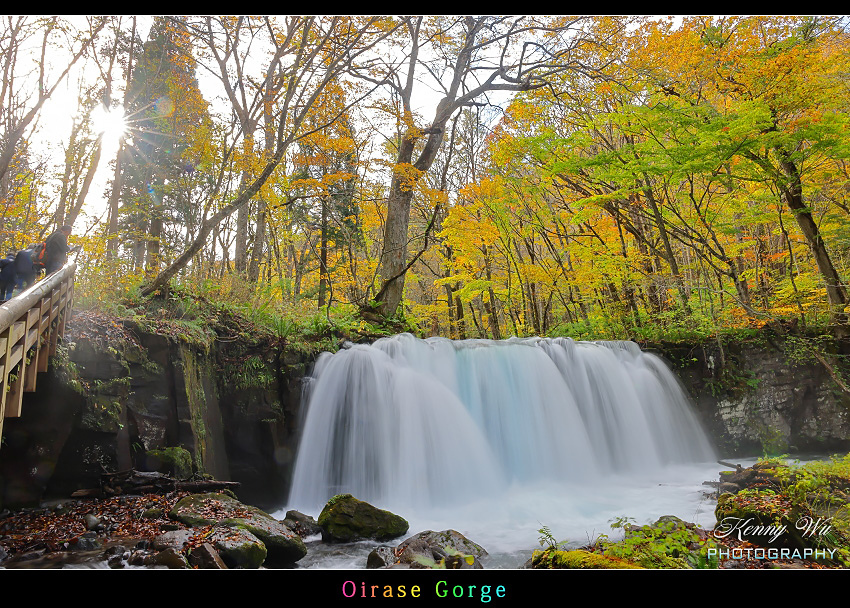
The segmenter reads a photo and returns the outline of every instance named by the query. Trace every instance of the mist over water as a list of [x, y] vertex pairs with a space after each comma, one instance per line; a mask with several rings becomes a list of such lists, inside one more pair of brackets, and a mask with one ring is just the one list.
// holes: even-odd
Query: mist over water
[[610, 532], [606, 523], [614, 517], [631, 516], [638, 521], [670, 513], [707, 525], [713, 524], [713, 506], [705, 506], [700, 482], [717, 477], [716, 458], [677, 379], [661, 360], [630, 342], [581, 343], [568, 338], [453, 341], [441, 338], [420, 339], [404, 334], [322, 355], [306, 385], [301, 438], [287, 507], [316, 516], [331, 496], [344, 492], [404, 516], [411, 524], [410, 532], [455, 528], [491, 551], [510, 551], [536, 542], [538, 528], [546, 524], [559, 540], [590, 541], [595, 534]]

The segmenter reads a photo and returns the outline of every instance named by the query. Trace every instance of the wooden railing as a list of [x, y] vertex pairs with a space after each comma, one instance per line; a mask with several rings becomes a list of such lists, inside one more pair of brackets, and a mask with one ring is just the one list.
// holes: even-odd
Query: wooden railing
[[71, 310], [76, 263], [70, 262], [58, 271], [45, 278], [0, 306], [0, 437], [5, 417], [20, 417], [22, 407], [23, 393], [35, 391], [37, 373], [47, 371], [49, 357], [55, 354], [59, 338], [64, 335], [66, 322]]

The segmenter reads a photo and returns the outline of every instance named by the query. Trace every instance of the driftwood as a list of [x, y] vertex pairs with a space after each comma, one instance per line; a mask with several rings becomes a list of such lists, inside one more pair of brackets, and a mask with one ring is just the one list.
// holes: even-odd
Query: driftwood
[[725, 461], [719, 460], [718, 459], [718, 464], [735, 469], [738, 473], [739, 472], [741, 471], [743, 467], [739, 464], [733, 464]]
[[130, 470], [118, 472], [101, 474], [101, 488], [81, 489], [74, 492], [70, 496], [77, 498], [112, 496], [126, 494], [139, 494], [166, 493], [183, 491], [197, 493], [224, 490], [234, 490], [240, 486], [239, 482], [198, 479], [179, 480], [158, 472], [149, 472]]

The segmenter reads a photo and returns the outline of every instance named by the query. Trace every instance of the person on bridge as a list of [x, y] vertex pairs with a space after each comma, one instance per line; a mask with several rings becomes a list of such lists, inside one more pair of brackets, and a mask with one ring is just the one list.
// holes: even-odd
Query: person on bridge
[[46, 253], [45, 274], [49, 275], [63, 267], [67, 259], [67, 255], [69, 251], [74, 251], [78, 248], [70, 248], [67, 240], [72, 231], [71, 225], [64, 225], [49, 236], [45, 242], [46, 246]]
[[14, 290], [16, 283], [15, 258], [16, 256], [15, 252], [10, 252], [5, 259], [0, 260], [0, 302], [4, 302], [10, 298]]
[[26, 249], [17, 252], [14, 263], [16, 276], [16, 286], [22, 292], [34, 283], [37, 275], [37, 269], [33, 262], [33, 252], [37, 245], [33, 244]]

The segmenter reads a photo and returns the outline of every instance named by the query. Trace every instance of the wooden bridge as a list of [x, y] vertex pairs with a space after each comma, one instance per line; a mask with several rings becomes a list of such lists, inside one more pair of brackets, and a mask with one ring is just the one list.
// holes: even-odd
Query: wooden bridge
[[15, 297], [0, 305], [0, 437], [5, 417], [17, 417], [21, 415], [23, 392], [33, 392], [36, 387], [37, 373], [47, 371], [49, 357], [55, 354], [59, 338], [64, 335], [66, 322], [71, 311], [76, 263], [70, 262], [60, 270], [46, 277]]

